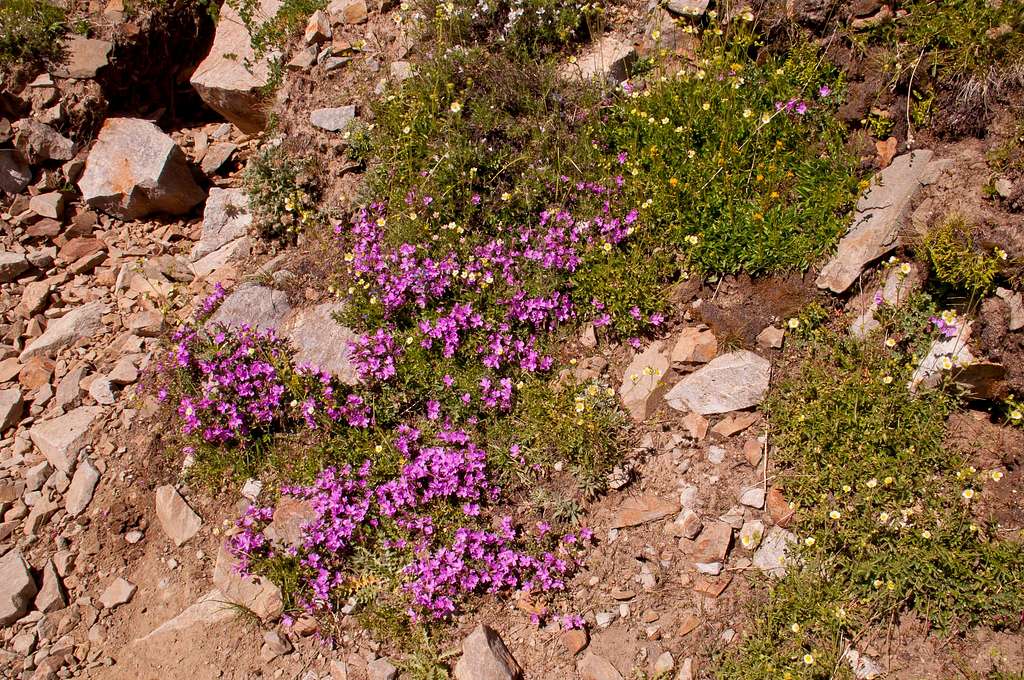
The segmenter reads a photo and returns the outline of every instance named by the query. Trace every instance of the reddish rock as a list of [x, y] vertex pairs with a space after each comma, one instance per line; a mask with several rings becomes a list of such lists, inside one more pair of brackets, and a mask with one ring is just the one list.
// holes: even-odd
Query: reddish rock
[[627, 499], [616, 513], [612, 521], [612, 528], [622, 528], [640, 525], [658, 520], [678, 512], [680, 507], [677, 501], [666, 500], [651, 496], [646, 496], [641, 498], [633, 498]]
[[769, 491], [766, 498], [766, 503], [769, 514], [774, 524], [782, 528], [786, 528], [791, 525], [795, 514], [794, 510], [785, 499], [781, 490], [776, 487], [772, 487]]
[[715, 522], [705, 526], [695, 542], [692, 557], [696, 563], [711, 563], [724, 561], [732, 539], [732, 528], [724, 522]]

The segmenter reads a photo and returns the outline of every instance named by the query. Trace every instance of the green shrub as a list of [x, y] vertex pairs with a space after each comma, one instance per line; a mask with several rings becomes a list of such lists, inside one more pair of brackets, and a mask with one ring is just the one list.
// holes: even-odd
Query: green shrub
[[5, 0], [0, 5], [0, 69], [7, 68], [19, 62], [24, 62], [56, 59], [60, 54], [60, 40], [65, 31], [66, 14], [64, 9], [46, 0]]
[[642, 210], [647, 252], [656, 252], [659, 245], [685, 255], [685, 266], [698, 273], [745, 272], [757, 274], [805, 268], [829, 249], [847, 228], [848, 216], [857, 188], [856, 162], [844, 147], [844, 128], [834, 115], [842, 84], [840, 74], [812, 50], [796, 50], [783, 60], [751, 58], [758, 44], [750, 26], [734, 21], [727, 32], [706, 31], [697, 70], [666, 74], [613, 105], [593, 132], [607, 145], [611, 160], [621, 153], [623, 174], [635, 178], [632, 189]]
[[[935, 311], [927, 297], [917, 296], [905, 310], [884, 309], [878, 318], [883, 328], [863, 343], [826, 329], [809, 335], [799, 353], [804, 357], [797, 371], [774, 388], [767, 405], [779, 469], [778, 483], [796, 509], [799, 562], [755, 610], [755, 628], [735, 655], [724, 660], [720, 677], [736, 678], [787, 677], [825, 678], [838, 666], [847, 644], [866, 625], [910, 609], [942, 631], [961, 631], [976, 624], [1017, 627], [1024, 602], [1024, 547], [1013, 541], [998, 539], [995, 528], [978, 515], [976, 498], [1003, 477], [999, 471], [975, 470], [959, 453], [944, 446], [945, 417], [956, 407], [956, 399], [943, 391], [908, 392], [908, 386], [915, 358], [932, 335], [927, 320]], [[905, 328], [916, 328], [915, 337], [906, 337]]]
[[1000, 273], [1006, 256], [1006, 252], [996, 247], [990, 252], [983, 250], [975, 241], [969, 226], [962, 218], [954, 216], [947, 219], [940, 225], [928, 232], [923, 241], [923, 249], [935, 278], [939, 283], [956, 291], [966, 293], [974, 300], [979, 300], [992, 290], [996, 279]]
[[253, 223], [264, 238], [276, 238], [293, 239], [304, 228], [320, 221], [323, 217], [316, 208], [320, 190], [315, 164], [310, 160], [293, 157], [280, 146], [268, 146], [252, 157], [246, 165], [243, 176], [244, 187], [249, 199], [249, 208], [253, 218]]

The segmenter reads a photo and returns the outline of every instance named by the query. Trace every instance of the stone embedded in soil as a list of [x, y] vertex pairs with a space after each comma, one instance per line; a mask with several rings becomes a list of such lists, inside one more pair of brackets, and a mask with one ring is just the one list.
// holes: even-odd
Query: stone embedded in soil
[[686, 327], [681, 332], [672, 350], [671, 359], [673, 364], [706, 363], [714, 359], [717, 352], [718, 343], [714, 334], [710, 329], [697, 327]]
[[284, 292], [258, 285], [244, 285], [239, 287], [226, 298], [206, 323], [206, 328], [213, 328], [220, 324], [236, 328], [245, 324], [259, 331], [264, 331], [280, 327], [292, 309]]
[[793, 521], [795, 514], [795, 509], [791, 507], [784, 497], [782, 491], [777, 487], [772, 487], [769, 491], [766, 498], [766, 506], [773, 523], [782, 528], [787, 528]]
[[612, 528], [618, 529], [640, 525], [659, 520], [676, 513], [680, 510], [679, 502], [659, 498], [654, 496], [645, 496], [640, 498], [630, 498], [624, 501], [612, 519]]
[[93, 39], [78, 35], [74, 35], [63, 43], [66, 53], [66, 59], [63, 64], [57, 67], [54, 74], [62, 77], [76, 79], [90, 79], [95, 77], [100, 69], [108, 65], [109, 61], [109, 55], [113, 47], [111, 42], [97, 39]]
[[669, 360], [663, 351], [663, 343], [655, 340], [643, 352], [637, 355], [625, 370], [619, 391], [619, 395], [624, 407], [635, 421], [641, 422], [649, 416], [652, 408], [652, 397], [669, 367]]
[[952, 337], [940, 337], [932, 342], [926, 354], [920, 361], [911, 379], [910, 388], [912, 393], [921, 387], [936, 387], [941, 381], [943, 374], [948, 372], [943, 367], [944, 361], [948, 359], [955, 368], [971, 365], [976, 360], [969, 346], [972, 335], [973, 323], [968, 322], [961, 326], [957, 333]]
[[100, 478], [100, 473], [89, 459], [85, 459], [76, 469], [69, 488], [65, 496], [65, 509], [69, 516], [73, 518], [77, 517], [87, 508], [93, 497], [94, 492]]
[[193, 537], [200, 529], [202, 525], [202, 519], [188, 504], [172, 485], [165, 485], [158, 488], [155, 495], [156, 513], [165, 534], [174, 542], [176, 546], [180, 546]]
[[283, 610], [282, 594], [279, 588], [267, 579], [257, 576], [241, 576], [237, 570], [238, 560], [230, 552], [225, 542], [219, 550], [213, 575], [213, 582], [219, 593], [222, 601], [242, 606], [256, 614], [261, 620], [268, 621], [278, 618]]
[[264, 642], [260, 651], [260, 655], [264, 662], [269, 662], [276, 658], [290, 653], [293, 649], [292, 644], [277, 631], [272, 630], [264, 632]]
[[83, 338], [92, 338], [105, 328], [101, 317], [109, 311], [107, 304], [97, 301], [74, 308], [61, 317], [51, 320], [44, 333], [28, 344], [18, 358], [23, 364], [34, 356], [58, 351]]
[[368, 15], [368, 9], [365, 0], [332, 0], [327, 7], [327, 13], [335, 23], [358, 24], [367, 21]]
[[768, 388], [771, 366], [767, 360], [749, 351], [740, 350], [718, 357], [693, 373], [685, 377], [668, 392], [665, 399], [671, 407], [681, 411], [689, 410], [704, 415], [724, 413], [749, 408], [761, 403]]
[[470, 634], [463, 641], [463, 654], [454, 669], [454, 680], [516, 680], [522, 677], [522, 671], [496, 631], [482, 624], [478, 624]]
[[64, 197], [62, 193], [58, 192], [46, 192], [32, 197], [29, 202], [29, 210], [41, 217], [55, 219], [60, 219], [64, 211]]
[[674, 536], [680, 537], [692, 540], [699, 534], [703, 527], [703, 523], [698, 514], [692, 509], [687, 508], [682, 511], [677, 519], [665, 528]]
[[333, 33], [330, 21], [327, 13], [322, 10], [317, 10], [308, 18], [304, 34], [304, 42], [308, 45], [318, 45], [331, 39]]
[[884, 673], [884, 669], [877, 661], [853, 648], [849, 648], [845, 656], [857, 680], [872, 680], [882, 677]]
[[636, 52], [632, 45], [624, 42], [613, 36], [609, 35], [601, 38], [595, 43], [585, 49], [575, 62], [566, 64], [559, 69], [562, 76], [567, 79], [579, 79], [584, 81], [599, 80], [603, 82], [612, 82], [619, 83], [629, 78], [629, 70], [636, 58]]
[[596, 654], [592, 651], [588, 651], [581, 660], [577, 663], [577, 672], [579, 673], [581, 680], [622, 680], [622, 676], [612, 663], [603, 657]]
[[296, 350], [293, 359], [296, 364], [307, 363], [329, 372], [343, 383], [354, 386], [358, 381], [358, 375], [355, 367], [351, 362], [351, 343], [358, 337], [351, 329], [338, 323], [334, 318], [344, 307], [339, 303], [327, 302], [315, 306], [296, 310], [285, 323], [281, 332], [292, 344]]
[[781, 577], [786, 575], [788, 560], [787, 553], [790, 546], [796, 543], [796, 537], [790, 532], [778, 526], [771, 528], [763, 538], [761, 545], [754, 554], [751, 564], [770, 576]]
[[657, 657], [653, 665], [653, 672], [655, 676], [665, 676], [673, 670], [675, 664], [672, 655], [669, 651], [665, 651]]
[[93, 423], [101, 414], [101, 408], [93, 406], [81, 406], [64, 415], [34, 424], [28, 433], [32, 441], [53, 467], [70, 475], [80, 449], [90, 442], [90, 430]]
[[760, 509], [764, 507], [765, 497], [765, 488], [759, 483], [754, 485], [741, 489], [739, 500], [740, 504], [756, 509]]
[[837, 293], [845, 292], [860, 275], [866, 265], [892, 250], [899, 244], [899, 229], [917, 191], [932, 182], [941, 167], [931, 161], [933, 153], [929, 150], [918, 150], [896, 157], [889, 166], [876, 175], [867, 191], [859, 199], [851, 225], [847, 233], [840, 241], [836, 254], [822, 269], [817, 281], [819, 287]]
[[589, 637], [586, 629], [571, 629], [562, 632], [561, 639], [563, 644], [571, 656], [575, 656], [581, 652], [587, 645], [589, 641]]
[[688, 635], [695, 630], [701, 625], [701, 621], [695, 613], [691, 611], [686, 611], [681, 616], [679, 622], [679, 626], [677, 630], [678, 637], [682, 638]]
[[724, 522], [714, 522], [705, 526], [694, 543], [691, 558], [696, 563], [705, 563], [721, 562], [725, 560], [731, 543], [732, 535], [732, 528]]
[[773, 326], [768, 326], [759, 333], [756, 339], [758, 346], [764, 349], [778, 349], [782, 347], [784, 342], [785, 332], [783, 329]]
[[355, 120], [356, 114], [356, 108], [353, 104], [347, 106], [318, 109], [311, 111], [309, 118], [312, 125], [317, 128], [331, 132], [342, 132]]
[[191, 260], [195, 262], [225, 246], [234, 240], [246, 237], [253, 220], [249, 210], [247, 196], [243, 190], [234, 188], [223, 189], [214, 187], [210, 191], [204, 208], [201, 238], [191, 251]]
[[688, 15], [692, 16], [701, 15], [707, 10], [710, 0], [669, 0], [666, 7], [672, 12], [679, 15]]
[[[190, 81], [193, 87], [207, 104], [247, 134], [259, 133], [266, 125], [267, 117], [262, 90], [270, 80], [270, 67], [267, 55], [257, 58], [245, 23], [231, 3], [226, 3], [220, 11], [210, 52], [194, 71]], [[281, 6], [281, 0], [260, 0], [255, 8], [257, 17], [274, 17]]]
[[122, 577], [118, 577], [107, 587], [99, 597], [99, 601], [105, 609], [113, 609], [129, 602], [132, 598], [137, 590], [137, 586]]
[[335, 659], [330, 662], [329, 670], [330, 680], [349, 680], [348, 664], [340, 659]]
[[45, 614], [61, 610], [67, 607], [67, 601], [63, 585], [52, 560], [49, 560], [45, 566], [43, 571], [42, 586], [36, 596], [34, 604], [35, 609]]
[[744, 457], [747, 463], [752, 467], [756, 467], [761, 461], [763, 453], [763, 444], [758, 438], [751, 438], [744, 443], [743, 450]]
[[764, 523], [760, 520], [749, 520], [745, 521], [739, 533], [739, 538], [741, 546], [748, 550], [754, 550], [759, 547], [765, 531]]
[[19, 550], [11, 550], [0, 558], [0, 626], [7, 626], [22, 617], [28, 610], [29, 605], [37, 592], [37, 587], [32, 575], [28, 564]]
[[398, 676], [398, 670], [390, 660], [384, 656], [371, 662], [367, 666], [367, 676], [368, 680], [395, 680]]
[[712, 428], [712, 433], [723, 438], [727, 438], [748, 428], [760, 419], [760, 414], [756, 412], [750, 412], [748, 413], [741, 413], [725, 417]]
[[137, 219], [154, 213], [185, 214], [205, 198], [205, 193], [195, 182], [184, 153], [171, 138], [150, 121], [130, 118], [109, 118], [104, 123], [86, 161], [85, 170], [78, 183], [84, 200], [91, 206], [109, 214], [127, 220]]
[[1020, 292], [1010, 290], [1003, 288], [996, 288], [996, 296], [1004, 301], [1008, 305], [1009, 311], [1009, 317], [1008, 330], [1015, 331], [1024, 328], [1024, 295]]
[[0, 149], [0, 192], [5, 192], [9, 194], [19, 194], [29, 185], [32, 179], [31, 167], [26, 163], [16, 151], [9, 149]]
[[20, 420], [24, 410], [24, 402], [21, 390], [13, 386], [12, 388], [0, 390], [0, 432], [4, 432], [18, 423]]
[[288, 546], [295, 547], [301, 546], [303, 541], [303, 526], [317, 518], [316, 512], [309, 501], [292, 497], [281, 498], [275, 508], [272, 520], [265, 530], [265, 535], [273, 541], [283, 543]]
[[235, 153], [238, 147], [234, 144], [226, 142], [220, 142], [212, 145], [203, 156], [200, 166], [201, 171], [207, 176], [211, 176], [217, 173], [231, 158]]

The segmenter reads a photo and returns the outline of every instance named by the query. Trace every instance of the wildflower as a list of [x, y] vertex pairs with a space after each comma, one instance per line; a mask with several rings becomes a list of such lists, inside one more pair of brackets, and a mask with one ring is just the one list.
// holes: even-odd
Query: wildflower
[[999, 482], [1004, 476], [1002, 472], [998, 470], [993, 470], [990, 475], [992, 480], [995, 482]]
[[511, 194], [508, 192], [503, 192], [501, 195], [501, 200], [505, 202], [508, 202], [511, 198]]
[[839, 520], [841, 516], [840, 512], [836, 510], [832, 510], [829, 514], [829, 517], [834, 520]]
[[866, 484], [868, 488], [874, 488], [878, 485], [878, 480], [876, 478], [872, 478], [868, 480]]
[[882, 383], [886, 385], [892, 384], [893, 380], [892, 376], [888, 375], [887, 375], [882, 378]]
[[799, 624], [800, 623], [793, 623], [790, 627], [790, 629], [794, 634], [799, 632], [801, 628]]
[[929, 530], [925, 530], [921, 532], [921, 537], [925, 539], [925, 540], [929, 540], [933, 537], [932, 536], [931, 532]]
[[817, 540], [813, 537], [808, 537], [804, 539], [804, 542], [806, 546], [813, 546]]
[[1022, 414], [1021, 410], [1017, 409], [1013, 409], [1009, 415], [1010, 419], [1014, 421], [1019, 421], [1024, 418], [1024, 414]]
[[845, 484], [841, 486], [843, 493], [849, 493], [852, 489], [851, 485]]
[[450, 111], [455, 114], [461, 112], [462, 108], [462, 104], [457, 101], [453, 101], [450, 106]]
[[947, 371], [952, 369], [954, 365], [952, 361], [949, 356], [944, 356], [940, 362], [940, 366], [942, 370], [947, 370]]
[[974, 498], [975, 492], [972, 488], [966, 488], [962, 491], [961, 496], [966, 500], [970, 500]]
[[883, 484], [887, 486], [892, 484], [893, 482], [894, 484], [894, 479], [892, 476], [888, 476], [883, 479]]
[[910, 263], [905, 262], [900, 265], [899, 270], [899, 274], [905, 276], [911, 274], [911, 267]]
[[889, 337], [891, 338], [886, 339], [885, 341], [885, 345], [886, 347], [891, 348], [895, 347], [896, 343], [896, 339]]
[[742, 111], [743, 118], [749, 118], [753, 115], [753, 111], [751, 109], [747, 108]]
[[994, 251], [999, 260], [1007, 260], [1007, 255], [1006, 251], [998, 247], [994, 247]]
[[826, 85], [822, 85], [817, 92], [820, 97], [826, 97], [831, 93], [831, 89]]
[[705, 101], [702, 105], [702, 110], [706, 111], [710, 110], [710, 103]]
[[798, 328], [800, 324], [800, 320], [794, 317], [789, 319], [787, 323], [789, 329], [794, 330]]
[[772, 113], [768, 111], [761, 114], [761, 120], [762, 124], [766, 124], [770, 122], [772, 117]]
[[803, 663], [809, 666], [814, 664], [815, 662], [814, 656], [809, 653], [803, 656]]

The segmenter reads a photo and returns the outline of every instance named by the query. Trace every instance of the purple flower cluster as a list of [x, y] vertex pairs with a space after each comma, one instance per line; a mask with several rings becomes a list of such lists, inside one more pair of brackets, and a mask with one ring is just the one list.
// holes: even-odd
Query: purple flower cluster
[[[307, 502], [315, 518], [302, 526], [302, 545], [282, 550], [299, 557], [306, 574], [304, 605], [312, 611], [331, 605], [337, 590], [349, 582], [346, 561], [355, 545], [371, 541], [384, 521], [394, 525], [383, 544], [395, 549], [409, 549], [410, 561], [401, 571], [411, 602], [409, 617], [443, 618], [455, 612], [459, 601], [468, 594], [482, 592], [494, 593], [516, 589], [540, 593], [565, 589], [565, 576], [576, 566], [581, 551], [593, 535], [587, 530], [564, 536], [547, 551], [539, 547], [547, 532], [538, 530], [535, 550], [524, 550], [525, 539], [506, 516], [496, 532], [464, 526], [456, 528], [450, 540], [438, 535], [429, 511], [439, 502], [457, 503], [466, 516], [479, 515], [481, 503], [497, 499], [500, 490], [487, 480], [485, 451], [474, 444], [465, 432], [442, 428], [426, 446], [421, 431], [406, 425], [399, 427], [393, 444], [407, 461], [396, 478], [375, 485], [370, 482], [371, 464], [367, 460], [357, 470], [350, 466], [324, 469], [312, 486], [283, 487], [282, 494]], [[264, 531], [274, 515], [271, 508], [252, 508], [237, 523], [240, 530], [229, 543], [244, 572], [256, 561], [274, 556], [283, 547], [272, 545]]]

